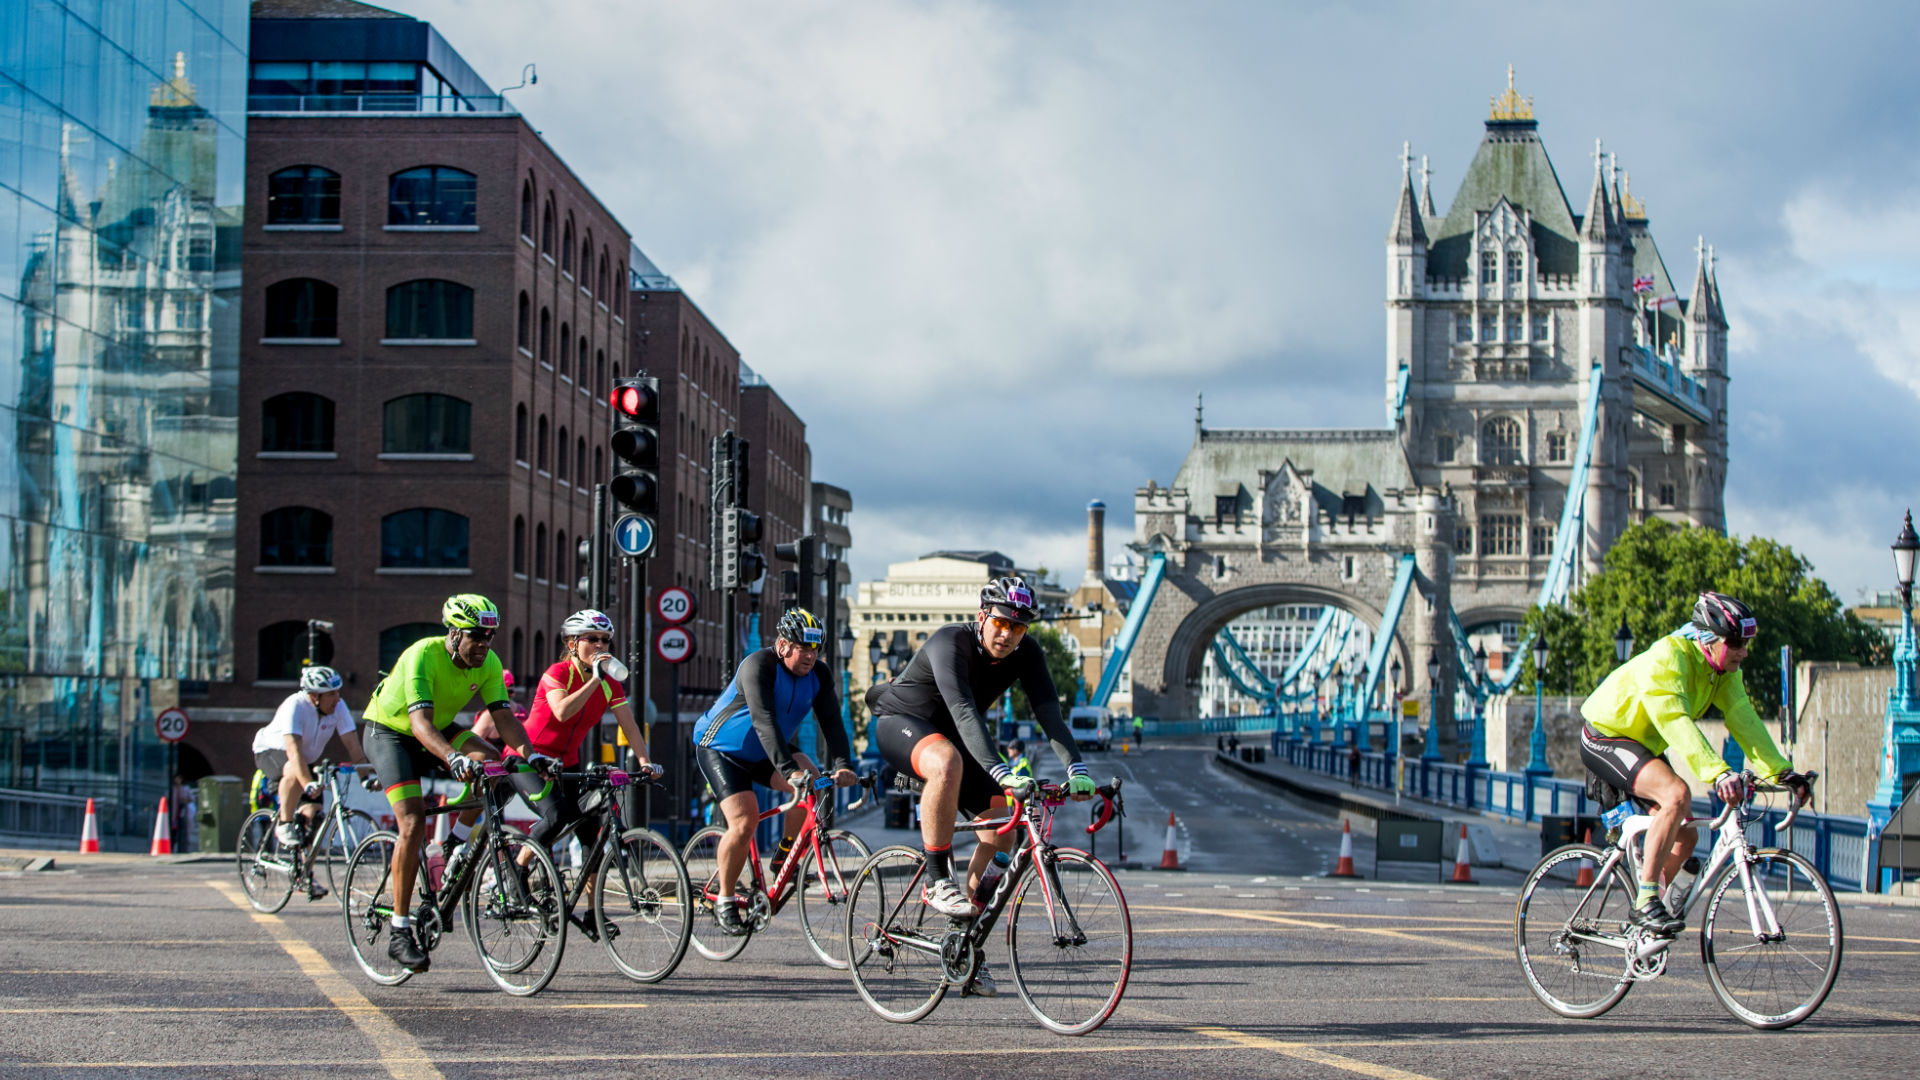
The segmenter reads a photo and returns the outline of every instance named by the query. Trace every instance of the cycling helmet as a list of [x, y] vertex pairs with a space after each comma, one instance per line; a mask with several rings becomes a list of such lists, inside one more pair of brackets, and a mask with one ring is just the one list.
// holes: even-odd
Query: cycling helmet
[[444, 625], [459, 629], [477, 629], [496, 630], [499, 625], [499, 613], [497, 607], [485, 597], [477, 594], [460, 594], [448, 598], [443, 606], [442, 616]]
[[1758, 632], [1757, 620], [1750, 608], [1737, 599], [1720, 593], [1710, 591], [1701, 593], [1693, 611], [1691, 623], [1701, 631], [1714, 637], [1738, 645], [1754, 638]]
[[571, 615], [564, 621], [561, 631], [562, 635], [569, 638], [590, 632], [614, 633], [614, 626], [610, 618], [602, 612], [592, 609], [584, 609]]
[[981, 609], [991, 613], [1005, 615], [1024, 623], [1031, 623], [1038, 612], [1033, 592], [1024, 579], [1016, 575], [993, 579], [983, 589], [980, 596]]
[[823, 642], [823, 626], [812, 613], [804, 609], [796, 608], [786, 611], [781, 617], [777, 626], [777, 638], [782, 639], [812, 648], [818, 648]]
[[313, 693], [325, 693], [340, 690], [343, 684], [341, 677], [333, 668], [326, 666], [303, 667], [300, 679], [301, 690]]

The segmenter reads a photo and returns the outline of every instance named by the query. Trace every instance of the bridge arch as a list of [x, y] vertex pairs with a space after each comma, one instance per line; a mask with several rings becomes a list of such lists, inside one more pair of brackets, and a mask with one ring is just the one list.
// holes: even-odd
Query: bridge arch
[[[1349, 612], [1373, 628], [1376, 636], [1382, 632], [1383, 613], [1377, 605], [1339, 590], [1304, 582], [1268, 582], [1250, 584], [1210, 594], [1196, 604], [1173, 628], [1165, 650], [1162, 674], [1164, 687], [1192, 687], [1201, 677], [1205, 657], [1218, 634], [1236, 618], [1249, 612], [1282, 605], [1332, 606]], [[1399, 658], [1405, 672], [1412, 673], [1411, 651], [1404, 635], [1396, 627], [1387, 629], [1393, 636], [1393, 654]]]

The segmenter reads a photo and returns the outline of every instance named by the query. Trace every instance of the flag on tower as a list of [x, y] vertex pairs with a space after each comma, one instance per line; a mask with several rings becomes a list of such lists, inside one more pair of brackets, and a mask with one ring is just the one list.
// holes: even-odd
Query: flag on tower
[[1644, 293], [1651, 292], [1655, 286], [1655, 280], [1650, 276], [1643, 275], [1635, 278], [1633, 282], [1633, 291], [1636, 293]]

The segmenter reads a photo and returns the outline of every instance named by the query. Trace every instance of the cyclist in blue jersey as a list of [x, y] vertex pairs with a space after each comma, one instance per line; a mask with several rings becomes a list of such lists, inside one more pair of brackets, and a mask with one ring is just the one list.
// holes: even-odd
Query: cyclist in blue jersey
[[[817, 766], [791, 742], [809, 712], [815, 716], [830, 753], [829, 766], [836, 784], [849, 787], [858, 783], [830, 672], [814, 670], [824, 631], [814, 614], [795, 608], [780, 617], [774, 647], [750, 653], [716, 703], [697, 721], [694, 733], [696, 761], [720, 805], [728, 829], [717, 850], [719, 892], [714, 914], [723, 932], [736, 936], [746, 931], [731, 896], [750, 850], [750, 837], [761, 813], [752, 786], [757, 783], [787, 793], [806, 790]], [[786, 816], [785, 833], [772, 863], [776, 874], [803, 820], [798, 806]]]

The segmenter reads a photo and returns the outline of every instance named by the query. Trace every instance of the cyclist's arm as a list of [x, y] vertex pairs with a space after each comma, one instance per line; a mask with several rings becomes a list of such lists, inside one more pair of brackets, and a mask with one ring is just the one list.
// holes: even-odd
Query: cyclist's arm
[[[1010, 769], [1001, 758], [988, 723], [975, 703], [962, 648], [953, 647], [942, 657], [928, 656], [929, 666], [937, 688], [968, 754], [998, 782], [1010, 774]], [[931, 644], [920, 651], [925, 656]]]
[[434, 707], [429, 701], [413, 705], [408, 711], [410, 734], [430, 753], [443, 761], [454, 749], [434, 723]]
[[635, 718], [629, 705], [625, 700], [610, 707], [621, 732], [625, 735], [630, 748], [637, 757], [642, 767], [650, 764], [647, 739], [647, 733], [643, 732]]
[[301, 737], [296, 733], [290, 733], [282, 736], [288, 763], [303, 785], [313, 784], [314, 780], [309, 764], [305, 759], [301, 744]]
[[1726, 680], [1713, 700], [1722, 712], [1728, 731], [1750, 760], [1761, 766], [1754, 770], [1769, 781], [1792, 768], [1791, 764], [1780, 751], [1758, 715], [1744, 687], [1743, 677], [1736, 671]]
[[790, 776], [799, 770], [799, 766], [787, 749], [787, 741], [781, 731], [774, 711], [780, 662], [771, 648], [753, 652], [742, 662], [735, 676], [738, 691], [747, 709], [753, 730], [778, 775]]
[[1710, 784], [1729, 768], [1695, 723], [1681, 698], [1671, 688], [1656, 686], [1642, 691], [1640, 706], [1667, 743], [1669, 748], [1702, 783]]
[[1022, 674], [1022, 685], [1037, 722], [1047, 737], [1057, 758], [1070, 776], [1087, 773], [1087, 769], [1080, 756], [1070, 727], [1062, 716], [1057, 692], [1046, 665], [1043, 651], [1036, 648], [1033, 657]]
[[851, 749], [849, 740], [840, 715], [839, 701], [828, 673], [816, 668], [816, 682], [818, 687], [812, 708], [819, 729], [828, 749], [828, 773], [851, 768]]
[[355, 731], [344, 730], [337, 733], [347, 753], [347, 761], [352, 764], [364, 764], [369, 761]]
[[588, 699], [599, 690], [600, 680], [589, 677], [574, 691], [567, 693], [561, 685], [551, 682], [543, 675], [540, 686], [550, 709], [558, 720], [567, 720], [579, 713]]
[[[534, 753], [522, 722], [513, 715], [510, 705], [505, 700], [488, 704], [487, 709], [502, 740], [517, 750], [523, 758], [531, 758]], [[489, 752], [489, 756], [495, 756], [494, 748], [481, 741], [483, 746]]]

